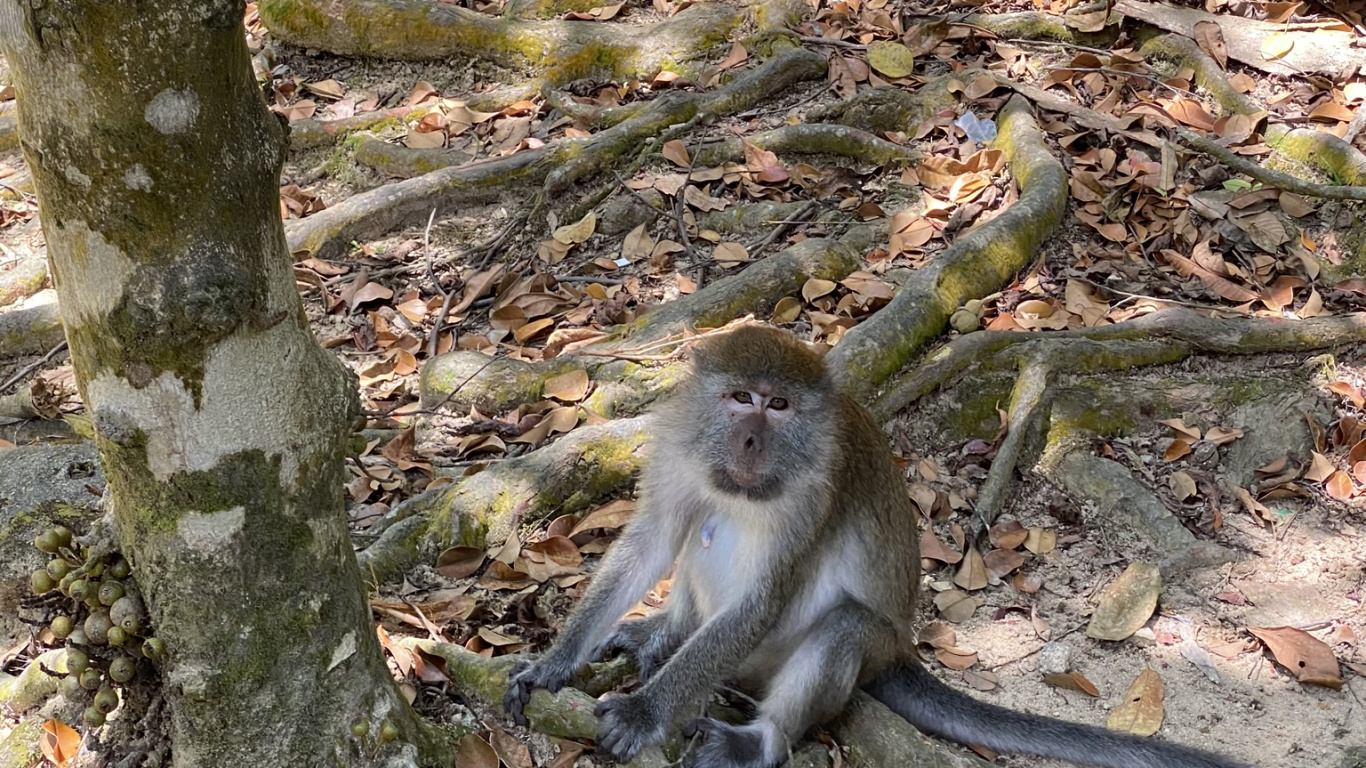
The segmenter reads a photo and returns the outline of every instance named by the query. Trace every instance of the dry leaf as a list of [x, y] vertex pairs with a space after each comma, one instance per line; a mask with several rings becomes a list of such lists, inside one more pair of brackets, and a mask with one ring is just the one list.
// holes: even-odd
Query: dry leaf
[[1353, 484], [1351, 476], [1344, 471], [1338, 470], [1332, 473], [1325, 483], [1325, 490], [1330, 497], [1340, 501], [1345, 501], [1351, 498], [1353, 491]]
[[578, 369], [547, 379], [544, 385], [544, 395], [549, 398], [553, 398], [566, 402], [578, 402], [586, 396], [589, 384], [589, 377], [586, 371]]
[[1173, 493], [1179, 501], [1184, 501], [1196, 495], [1198, 491], [1194, 480], [1189, 473], [1183, 471], [1179, 471], [1174, 473], [1169, 479], [1169, 485]]
[[661, 155], [666, 159], [680, 167], [687, 168], [691, 166], [691, 160], [685, 144], [680, 140], [675, 139], [665, 143], [661, 150]]
[[556, 228], [552, 234], [555, 241], [569, 245], [574, 245], [582, 243], [589, 239], [595, 232], [597, 220], [596, 214], [591, 211], [577, 222]]
[[1291, 35], [1283, 33], [1273, 33], [1264, 39], [1261, 46], [1261, 55], [1268, 61], [1280, 59], [1286, 55], [1294, 48], [1295, 40]]
[[1161, 573], [1155, 564], [1134, 561], [1101, 595], [1096, 609], [1087, 628], [1087, 635], [1097, 639], [1116, 641], [1126, 639], [1146, 623], [1156, 607], [1162, 584]]
[[1034, 527], [1029, 529], [1023, 546], [1032, 553], [1040, 555], [1046, 554], [1056, 549], [1057, 535], [1054, 530]]
[[1071, 671], [1063, 673], [1054, 673], [1043, 676], [1043, 681], [1048, 684], [1057, 687], [1081, 692], [1093, 697], [1099, 697], [1099, 689], [1085, 677], [1076, 671]]
[[636, 502], [629, 500], [619, 499], [608, 503], [593, 510], [578, 523], [569, 534], [570, 538], [582, 532], [599, 529], [615, 530], [621, 528], [634, 515], [636, 508]]
[[1293, 627], [1280, 627], [1268, 628], [1248, 627], [1249, 632], [1264, 642], [1271, 651], [1277, 662], [1292, 672], [1298, 681], [1325, 686], [1337, 690], [1342, 687], [1343, 681], [1337, 661], [1331, 649], [1327, 644], [1304, 631]]
[[1130, 686], [1125, 696], [1125, 701], [1111, 712], [1106, 721], [1106, 728], [1129, 733], [1143, 737], [1151, 736], [1159, 730], [1164, 718], [1164, 687], [1160, 676], [1151, 669], [1144, 669]]
[[499, 768], [499, 759], [497, 753], [491, 745], [475, 734], [470, 734], [459, 740], [454, 764], [466, 768]]
[[1221, 69], [1227, 69], [1227, 51], [1221, 28], [1217, 22], [1209, 19], [1197, 22], [1193, 27], [1193, 36], [1201, 49], [1217, 62]]
[[880, 74], [890, 78], [902, 78], [911, 75], [914, 70], [915, 57], [907, 47], [899, 42], [878, 40], [867, 44], [867, 57], [869, 65]]
[[58, 720], [46, 720], [41, 727], [40, 749], [45, 757], [60, 768], [65, 768], [72, 763], [79, 749], [81, 741], [80, 733]]
[[477, 572], [487, 558], [484, 549], [473, 547], [459, 546], [447, 549], [438, 556], [435, 567], [440, 574], [448, 578], [455, 579], [467, 578]]
[[953, 579], [953, 583], [962, 589], [970, 591], [982, 589], [989, 585], [987, 569], [982, 556], [975, 548], [969, 548], [965, 554], [963, 562]]
[[956, 589], [946, 591], [935, 595], [934, 602], [941, 615], [945, 620], [955, 623], [960, 623], [969, 619], [975, 611], [982, 603], [981, 599]]

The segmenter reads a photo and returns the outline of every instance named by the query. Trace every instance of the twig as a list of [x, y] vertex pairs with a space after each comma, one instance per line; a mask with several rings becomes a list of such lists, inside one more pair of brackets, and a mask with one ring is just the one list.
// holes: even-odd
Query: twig
[[531, 213], [525, 213], [513, 218], [505, 228], [483, 248], [484, 254], [476, 269], [483, 271], [496, 252], [503, 244], [515, 229], [521, 229], [529, 219]]
[[846, 41], [814, 36], [801, 36], [799, 39], [803, 42], [818, 45], [823, 45], [861, 51], [867, 50], [867, 46], [863, 44], [854, 43]]
[[1309, 182], [1279, 171], [1269, 169], [1235, 154], [1229, 149], [1188, 129], [1177, 126], [1175, 132], [1182, 142], [1189, 147], [1212, 156], [1235, 171], [1251, 177], [1269, 186], [1311, 197], [1340, 200], [1366, 201], [1366, 187], [1360, 186], [1328, 185]]
[[1091, 286], [1129, 299], [1150, 301], [1193, 309], [1206, 312], [1217, 312], [1249, 317], [1254, 314], [1249, 311], [1240, 310], [1233, 307], [1215, 306], [1180, 300], [1128, 292], [1081, 277], [1073, 277], [1068, 279], [1076, 280]]
[[1095, 72], [1143, 79], [1182, 95], [1195, 96], [1191, 91], [1173, 86], [1165, 82], [1161, 78], [1150, 74], [1107, 67], [1054, 66], [1043, 68], [1047, 71]]
[[48, 362], [56, 355], [67, 348], [68, 342], [64, 340], [38, 360], [25, 367], [14, 374], [2, 384], [0, 384], [0, 393], [4, 393], [12, 386]]
[[429, 360], [436, 357], [440, 334], [444, 323], [455, 295], [454, 287], [449, 291], [443, 287], [435, 271], [430, 249], [429, 236], [436, 211], [435, 206], [431, 212], [423, 236], [423, 248], [426, 259], [428, 276], [437, 291], [443, 295], [443, 302], [429, 335], [427, 349], [427, 356]]
[[558, 282], [571, 283], [592, 283], [604, 285], [620, 285], [624, 283], [624, 279], [604, 276], [584, 275], [579, 276], [570, 276], [554, 277]]
[[765, 236], [746, 246], [747, 251], [752, 254], [758, 252], [789, 232], [793, 226], [806, 223], [820, 210], [820, 204], [815, 200], [807, 202], [790, 220], [781, 220], [774, 222], [768, 222], [778, 225]]
[[1072, 49], [1102, 55], [1112, 55], [1112, 51], [1085, 46], [1065, 41], [1045, 40], [1019, 39], [1007, 39], [1000, 41], [1005, 43], [1043, 46], [1052, 46]]

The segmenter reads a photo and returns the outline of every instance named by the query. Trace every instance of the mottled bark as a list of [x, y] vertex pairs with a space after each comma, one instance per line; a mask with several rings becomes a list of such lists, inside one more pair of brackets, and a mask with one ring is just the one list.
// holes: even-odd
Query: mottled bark
[[[294, 286], [276, 198], [286, 135], [254, 82], [243, 37], [241, 0], [183, 3], [176, 0], [35, 2], [0, 0], [0, 36], [16, 77], [23, 150], [32, 169], [78, 385], [94, 421], [122, 549], [130, 560], [167, 656], [160, 662], [175, 766], [351, 765], [439, 760], [425, 732], [392, 683], [382, 660], [342, 514], [343, 457], [351, 421], [358, 411], [353, 382], [336, 360], [316, 345]], [[374, 724], [366, 741], [353, 736], [348, 725], [361, 717]], [[380, 724], [393, 739], [379, 745]]]

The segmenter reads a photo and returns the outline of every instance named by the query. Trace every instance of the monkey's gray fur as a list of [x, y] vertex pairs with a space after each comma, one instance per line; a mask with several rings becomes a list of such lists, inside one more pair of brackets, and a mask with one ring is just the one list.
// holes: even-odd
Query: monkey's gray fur
[[[840, 713], [856, 687], [862, 687], [922, 731], [1008, 753], [1030, 753], [1103, 768], [1246, 768], [1226, 758], [1162, 742], [1017, 712], [977, 701], [942, 684], [920, 666], [913, 653], [919, 570], [917, 519], [879, 427], [867, 411], [835, 388], [821, 358], [790, 334], [772, 328], [745, 326], [697, 345], [691, 376], [655, 417], [649, 466], [642, 479], [640, 511], [608, 555], [556, 643], [539, 661], [515, 668], [504, 705], [523, 724], [523, 707], [534, 688], [557, 690], [589, 659], [616, 651], [636, 656], [644, 683], [637, 691], [600, 701], [598, 747], [622, 763], [662, 737], [675, 719], [696, 709], [725, 680], [757, 694], [760, 701], [755, 720], [739, 726], [704, 717], [688, 727], [701, 738], [686, 760], [696, 768], [770, 768], [780, 765], [802, 733]], [[641, 621], [617, 622], [677, 561], [674, 584], [664, 612]]]

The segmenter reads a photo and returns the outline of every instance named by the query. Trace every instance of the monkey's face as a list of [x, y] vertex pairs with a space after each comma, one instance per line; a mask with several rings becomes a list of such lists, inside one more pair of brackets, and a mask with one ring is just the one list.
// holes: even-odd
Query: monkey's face
[[792, 477], [811, 468], [813, 460], [811, 433], [825, 399], [812, 391], [797, 392], [786, 386], [767, 381], [730, 381], [711, 389], [713, 419], [705, 437], [711, 481], [718, 490], [756, 500], [771, 498], [781, 492]]

